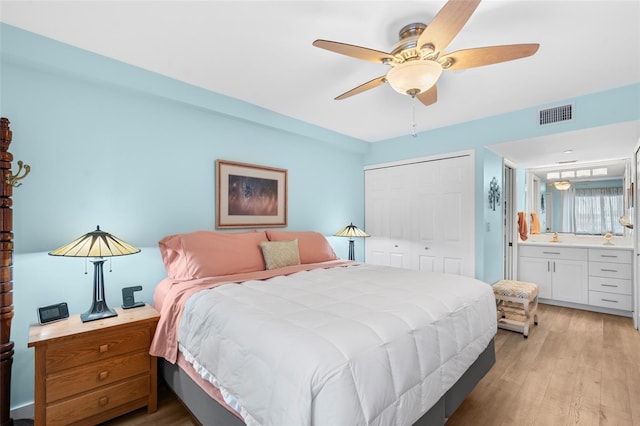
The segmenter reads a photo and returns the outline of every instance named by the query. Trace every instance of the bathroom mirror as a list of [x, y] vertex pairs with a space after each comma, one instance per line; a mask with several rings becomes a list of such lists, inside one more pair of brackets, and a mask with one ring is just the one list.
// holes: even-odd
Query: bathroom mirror
[[562, 232], [586, 235], [602, 235], [609, 232], [615, 235], [624, 235], [624, 228], [620, 223], [620, 218], [627, 214], [632, 202], [630, 183], [630, 159], [623, 159], [614, 161], [591, 163], [567, 164], [550, 167], [527, 169], [526, 175], [527, 183], [527, 212], [536, 213], [541, 233], [548, 232]]

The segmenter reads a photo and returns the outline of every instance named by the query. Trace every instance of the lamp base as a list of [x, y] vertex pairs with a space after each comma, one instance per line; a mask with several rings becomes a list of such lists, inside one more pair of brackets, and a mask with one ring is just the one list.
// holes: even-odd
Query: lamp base
[[349, 247], [348, 260], [354, 261], [355, 259], [354, 241], [355, 240], [351, 239], [349, 241]]
[[93, 299], [91, 307], [88, 311], [80, 315], [81, 321], [86, 322], [117, 316], [116, 312], [108, 307], [105, 300], [103, 268], [103, 264], [105, 260], [100, 258], [93, 261], [94, 265], [94, 278]]
[[82, 323], [116, 316], [118, 315], [115, 311], [111, 309], [103, 302], [99, 302], [93, 305], [90, 310], [80, 315]]

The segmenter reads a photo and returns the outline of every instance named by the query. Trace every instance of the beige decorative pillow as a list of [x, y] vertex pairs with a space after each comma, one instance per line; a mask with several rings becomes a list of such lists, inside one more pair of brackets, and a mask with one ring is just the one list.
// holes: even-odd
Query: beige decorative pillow
[[285, 267], [286, 266], [299, 265], [300, 261], [298, 245], [297, 239], [289, 241], [264, 241], [260, 242], [260, 247], [261, 247], [267, 270]]

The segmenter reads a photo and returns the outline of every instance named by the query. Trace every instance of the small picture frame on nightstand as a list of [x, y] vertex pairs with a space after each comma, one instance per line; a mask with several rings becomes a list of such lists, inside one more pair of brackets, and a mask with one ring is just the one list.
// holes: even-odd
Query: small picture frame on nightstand
[[122, 294], [123, 302], [122, 309], [129, 309], [143, 306], [146, 304], [143, 302], [135, 302], [134, 292], [142, 290], [142, 286], [134, 286], [130, 287], [126, 287], [122, 289]]

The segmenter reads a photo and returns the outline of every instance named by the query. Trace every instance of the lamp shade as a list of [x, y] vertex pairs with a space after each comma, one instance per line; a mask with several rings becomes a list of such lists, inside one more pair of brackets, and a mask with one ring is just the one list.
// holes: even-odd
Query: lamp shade
[[103, 266], [105, 261], [104, 257], [120, 256], [138, 253], [140, 249], [132, 246], [116, 237], [102, 230], [101, 231], [98, 225], [96, 230], [88, 233], [57, 249], [49, 252], [49, 255], [55, 256], [78, 257], [92, 257], [97, 258], [91, 261], [94, 265], [93, 294], [93, 300], [90, 309], [86, 312], [80, 315], [82, 322], [92, 321], [117, 316], [116, 312], [108, 307], [105, 298]]
[[414, 96], [418, 94], [426, 91], [434, 85], [440, 76], [443, 70], [441, 65], [437, 62], [430, 60], [414, 60], [401, 63], [393, 67], [386, 75], [386, 79], [393, 89], [402, 94]]
[[101, 231], [98, 225], [96, 230], [85, 234], [69, 243], [62, 246], [50, 252], [49, 255], [56, 256], [79, 257], [108, 257], [128, 255], [140, 252], [141, 250], [102, 230]]
[[349, 223], [351, 224], [347, 226], [341, 229], [341, 230], [334, 234], [335, 236], [346, 237], [369, 237], [369, 234], [360, 229], [352, 223]]

